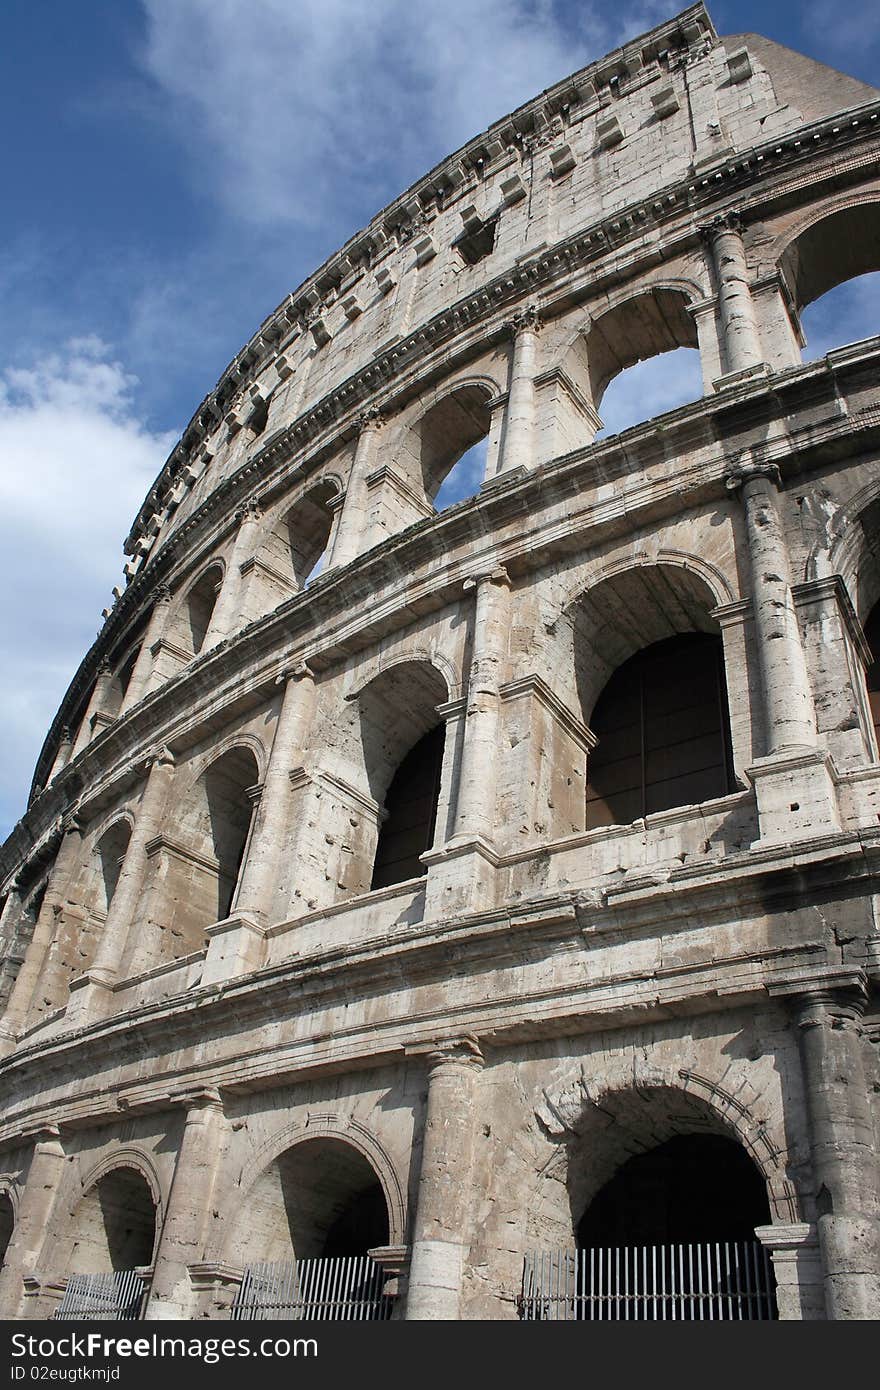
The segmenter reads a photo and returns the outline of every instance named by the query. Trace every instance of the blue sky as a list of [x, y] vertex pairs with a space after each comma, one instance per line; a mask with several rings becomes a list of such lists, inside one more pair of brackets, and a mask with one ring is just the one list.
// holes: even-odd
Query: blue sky
[[[101, 612], [121, 574], [121, 545], [134, 512], [181, 429], [231, 357], [281, 299], [377, 210], [444, 155], [537, 91], [685, 7], [656, 0], [443, 0], [160, 0], [4, 0], [0, 77], [4, 138], [4, 199], [0, 252], [0, 836], [23, 812], [32, 768], [57, 703], [101, 623]], [[720, 33], [754, 30], [880, 85], [880, 8], [873, 2], [725, 3], [709, 5]], [[658, 400], [670, 381], [667, 363], [658, 369]], [[629, 404], [623, 399], [611, 427], [625, 423]], [[856, 295], [850, 306], [855, 317], [865, 302]]]

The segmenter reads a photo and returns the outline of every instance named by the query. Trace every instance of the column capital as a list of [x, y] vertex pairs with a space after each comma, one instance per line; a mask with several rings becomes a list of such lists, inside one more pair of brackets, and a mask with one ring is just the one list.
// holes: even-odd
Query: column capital
[[494, 585], [510, 589], [510, 578], [505, 566], [501, 565], [493, 569], [472, 575], [464, 579], [462, 586], [465, 593], [475, 590], [487, 585]]
[[422, 1056], [426, 1058], [429, 1077], [441, 1070], [449, 1068], [482, 1070], [485, 1062], [477, 1037], [468, 1033], [458, 1037], [409, 1045], [404, 1049], [407, 1056]]
[[182, 1093], [177, 1099], [189, 1111], [201, 1111], [213, 1109], [223, 1111], [223, 1103], [220, 1091], [212, 1087], [205, 1087]]
[[150, 752], [147, 756], [143, 765], [144, 771], [148, 774], [152, 771], [154, 767], [175, 767], [175, 758], [173, 754], [167, 746], [163, 746]]
[[386, 422], [385, 418], [378, 406], [369, 406], [356, 417], [355, 424], [358, 435], [383, 428]]
[[170, 603], [172, 595], [170, 586], [167, 583], [163, 582], [156, 585], [153, 591], [153, 600], [154, 606]]
[[732, 492], [737, 492], [748, 483], [757, 479], [764, 478], [771, 482], [777, 488], [781, 487], [781, 476], [778, 466], [774, 463], [767, 461], [753, 461], [741, 462], [737, 461], [732, 464], [725, 473], [724, 480], [727, 491]]
[[274, 682], [276, 686], [285, 687], [289, 684], [308, 680], [314, 682], [316, 677], [306, 661], [295, 666], [286, 668], [277, 675]]
[[742, 213], [735, 209], [731, 209], [714, 216], [709, 223], [703, 224], [699, 227], [699, 233], [707, 241], [712, 243], [716, 237], [726, 232], [734, 232], [742, 234], [745, 224]]
[[536, 333], [543, 327], [543, 323], [538, 305], [531, 304], [521, 309], [505, 322], [505, 331], [515, 340], [524, 330]]
[[258, 501], [254, 498], [249, 498], [235, 511], [234, 515], [237, 522], [241, 525], [247, 522], [258, 522], [262, 517], [263, 513]]

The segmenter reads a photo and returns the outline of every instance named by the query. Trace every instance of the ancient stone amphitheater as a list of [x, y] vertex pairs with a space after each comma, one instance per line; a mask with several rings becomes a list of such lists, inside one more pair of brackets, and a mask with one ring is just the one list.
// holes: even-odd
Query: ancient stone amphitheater
[[[140, 510], [126, 544], [128, 581], [75, 677], [40, 755], [30, 805], [0, 854], [4, 900], [0, 1313], [7, 1317], [864, 1318], [879, 1315], [877, 1044], [880, 653], [880, 339], [867, 339], [804, 363], [800, 310], [841, 282], [880, 267], [879, 93], [755, 35], [721, 39], [698, 4], [502, 118], [389, 205], [268, 318], [199, 407]], [[683, 346], [699, 350], [701, 398], [599, 440], [605, 388], [633, 364]], [[438, 510], [434, 499], [461, 457], [482, 467], [471, 496]]]

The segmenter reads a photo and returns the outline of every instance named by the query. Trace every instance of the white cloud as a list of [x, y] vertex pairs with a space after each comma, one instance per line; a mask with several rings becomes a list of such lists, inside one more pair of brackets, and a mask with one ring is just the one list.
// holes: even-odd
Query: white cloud
[[611, 7], [596, 0], [567, 8], [544, 0], [447, 0], [441, 5], [411, 0], [248, 0], [144, 0], [149, 22], [143, 65], [161, 90], [170, 117], [192, 145], [206, 186], [244, 220], [327, 224], [331, 212], [363, 222], [364, 205], [375, 210], [443, 156], [542, 89], [675, 11], [676, 5], [650, 0]]
[[5, 775], [0, 793], [0, 832], [23, 812], [33, 765], [62, 695], [101, 623], [101, 612], [121, 574], [121, 542], [140, 503], [173, 442], [173, 435], [153, 433], [135, 411], [133, 394], [137, 384], [96, 337], [74, 339], [39, 361], [0, 370], [0, 730], [0, 761]]

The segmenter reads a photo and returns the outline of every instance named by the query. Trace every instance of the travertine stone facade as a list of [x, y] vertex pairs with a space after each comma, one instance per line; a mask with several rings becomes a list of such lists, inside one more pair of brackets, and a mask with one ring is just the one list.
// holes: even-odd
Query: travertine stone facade
[[[721, 40], [699, 4], [502, 119], [404, 193], [269, 317], [196, 412], [141, 509], [126, 544], [128, 581], [68, 691], [40, 758], [29, 808], [3, 848], [0, 1172], [0, 1315], [47, 1317], [73, 1274], [139, 1269], [147, 1317], [227, 1317], [246, 1264], [373, 1251], [398, 1318], [516, 1318], [528, 1252], [568, 1258], [634, 1155], [702, 1153], [707, 1228], [722, 1238], [729, 1187], [712, 1165], [743, 1160], [759, 1190], [747, 1223], [771, 1257], [781, 1318], [880, 1316], [877, 1021], [880, 764], [872, 710], [880, 593], [880, 339], [845, 345], [804, 365], [799, 311], [837, 283], [880, 266], [879, 93], [751, 34]], [[678, 346], [700, 351], [703, 398], [608, 439], [598, 439], [604, 390], [623, 369]], [[625, 763], [613, 759], [623, 679], [641, 681], [641, 773], [625, 787], [639, 813], [614, 813]], [[712, 653], [711, 725], [666, 709], [659, 745], [645, 742], [651, 708]], [[476, 495], [438, 513], [433, 501], [458, 457], [486, 439], [484, 479]], [[703, 740], [713, 770], [681, 760]]]

